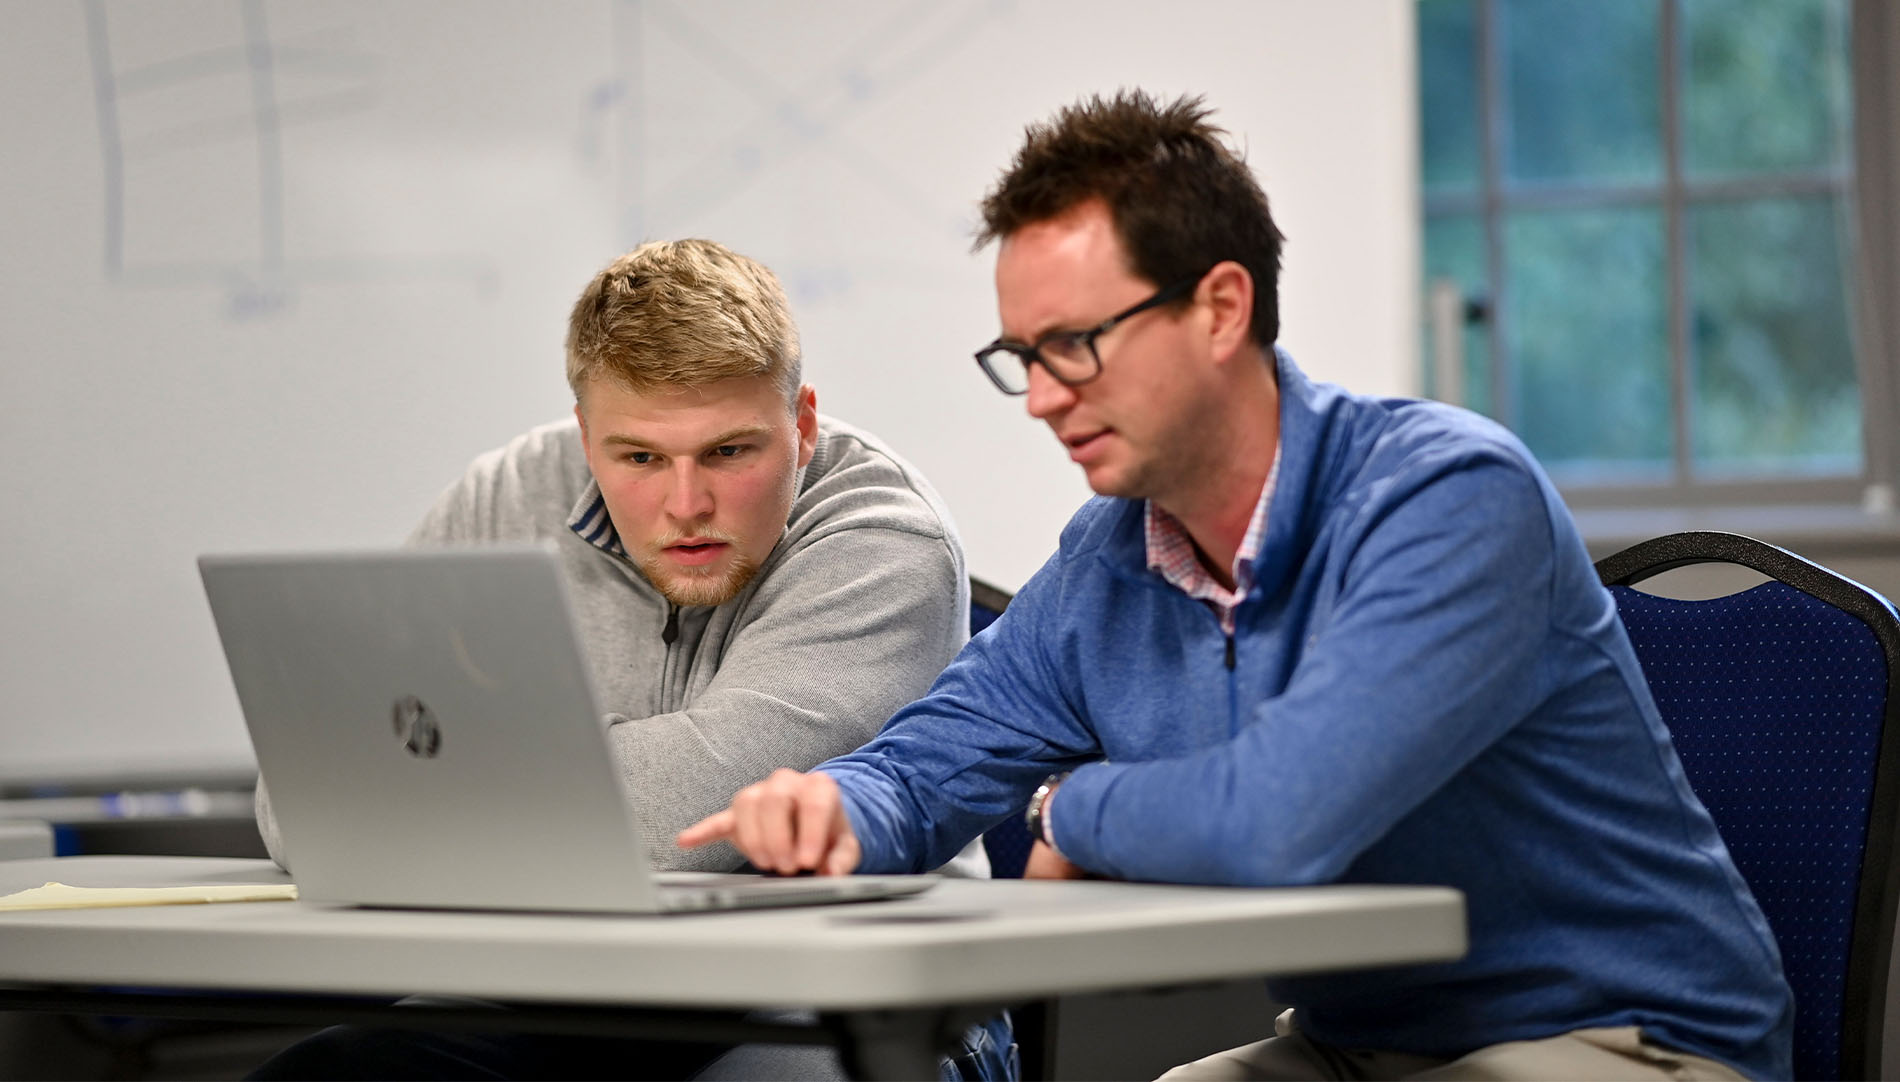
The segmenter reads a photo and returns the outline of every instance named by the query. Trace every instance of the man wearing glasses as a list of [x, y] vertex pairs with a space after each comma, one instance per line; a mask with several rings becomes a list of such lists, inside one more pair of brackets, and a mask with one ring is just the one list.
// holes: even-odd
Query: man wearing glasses
[[1793, 1005], [1769, 928], [1684, 778], [1615, 611], [1554, 488], [1514, 436], [1477, 416], [1437, 404], [1361, 397], [1309, 379], [1275, 343], [1281, 238], [1258, 185], [1195, 98], [1163, 104], [1137, 92], [1079, 103], [1037, 127], [985, 203], [982, 242], [1000, 241], [995, 277], [1003, 336], [977, 354], [985, 374], [1048, 426], [1098, 494], [1066, 526], [1057, 553], [919, 701], [899, 712], [870, 745], [803, 774], [781, 770], [681, 836], [682, 845], [730, 839], [757, 865], [785, 872], [915, 871], [930, 867], [1028, 801], [1033, 874], [1262, 886], [1340, 882], [1449, 883], [1467, 896], [1471, 951], [1457, 963], [1275, 981], [1269, 991], [1288, 1005], [1271, 1038], [1175, 1069], [1177, 1078], [1787, 1078]]

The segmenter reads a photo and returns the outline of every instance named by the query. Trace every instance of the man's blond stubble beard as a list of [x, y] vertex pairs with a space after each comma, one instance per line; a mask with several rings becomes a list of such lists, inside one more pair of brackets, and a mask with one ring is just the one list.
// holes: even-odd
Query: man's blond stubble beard
[[712, 606], [722, 604], [737, 596], [757, 574], [760, 563], [746, 556], [736, 556], [728, 566], [717, 572], [697, 573], [667, 568], [656, 553], [640, 560], [641, 570], [650, 583], [671, 603], [681, 606]]

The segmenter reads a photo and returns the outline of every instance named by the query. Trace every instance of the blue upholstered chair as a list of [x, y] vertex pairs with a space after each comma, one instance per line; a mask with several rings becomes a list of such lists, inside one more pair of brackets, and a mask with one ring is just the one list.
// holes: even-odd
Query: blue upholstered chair
[[[1021, 878], [1032, 844], [1020, 815], [1012, 815], [984, 835], [984, 845], [990, 862], [992, 876], [998, 878]], [[975, 636], [1001, 616], [1012, 598], [1010, 593], [976, 579], [971, 578], [971, 634]]]
[[[1794, 1068], [1799, 1079], [1878, 1078], [1900, 871], [1893, 858], [1900, 761], [1900, 620], [1892, 603], [1862, 586], [1782, 549], [1739, 535], [1693, 531], [1656, 538], [1608, 557], [1595, 566], [1613, 596], [1692, 787], [1704, 802], [1775, 933], [1796, 1001]], [[1699, 601], [1672, 600], [1636, 591], [1631, 585], [1673, 567], [1714, 562], [1741, 565], [1770, 580], [1729, 596]]]

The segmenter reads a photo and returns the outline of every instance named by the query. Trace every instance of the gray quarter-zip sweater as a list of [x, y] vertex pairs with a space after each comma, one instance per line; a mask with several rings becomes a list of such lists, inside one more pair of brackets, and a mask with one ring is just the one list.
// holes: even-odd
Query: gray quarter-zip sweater
[[[801, 473], [785, 532], [750, 584], [733, 600], [714, 607], [671, 606], [627, 558], [585, 460], [578, 425], [571, 419], [536, 428], [478, 459], [440, 498], [408, 540], [411, 545], [436, 546], [552, 540], [560, 553], [592, 675], [608, 715], [610, 743], [656, 868], [730, 870], [742, 859], [726, 844], [683, 852], [672, 843], [678, 830], [726, 807], [735, 792], [781, 766], [801, 770], [865, 744], [897, 709], [921, 695], [968, 638], [967, 568], [948, 510], [924, 477], [871, 434], [821, 416], [816, 451]], [[260, 828], [273, 859], [289, 867], [264, 787], [260, 781], [257, 808]], [[945, 871], [987, 875], [981, 847], [974, 843]]]

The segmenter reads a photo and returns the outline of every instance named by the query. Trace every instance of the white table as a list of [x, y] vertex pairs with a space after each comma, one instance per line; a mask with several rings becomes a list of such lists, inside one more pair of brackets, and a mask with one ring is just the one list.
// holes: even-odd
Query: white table
[[[812, 1008], [833, 1019], [859, 1072], [897, 1076], [933, 1072], [934, 1043], [996, 1007], [1054, 995], [1454, 959], [1467, 947], [1462, 896], [1448, 888], [1351, 886], [1266, 890], [1088, 882], [948, 880], [921, 896], [885, 902], [661, 917], [374, 910], [291, 902], [0, 913], [0, 981], [13, 986], [1, 1007], [60, 1001], [74, 988], [144, 986], [176, 990], [178, 1004], [200, 1004], [189, 993], [242, 991], [301, 996], [463, 995], [519, 1005], [524, 1024], [625, 1008], [701, 1009]], [[0, 894], [54, 880], [79, 886], [284, 882], [284, 874], [267, 861], [152, 857], [83, 857], [0, 862]], [[140, 996], [149, 1013], [170, 1013], [151, 996]]]

